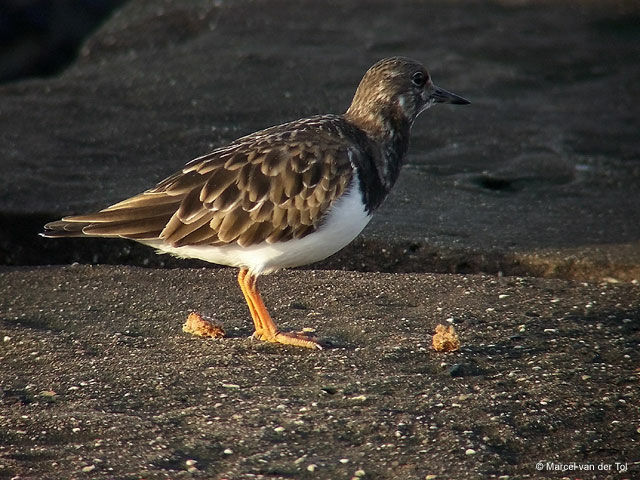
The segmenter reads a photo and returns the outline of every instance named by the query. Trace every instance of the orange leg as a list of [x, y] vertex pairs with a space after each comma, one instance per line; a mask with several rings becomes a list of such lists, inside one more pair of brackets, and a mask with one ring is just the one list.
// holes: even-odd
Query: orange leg
[[255, 327], [255, 331], [254, 336], [260, 340], [310, 348], [320, 349], [322, 348], [319, 343], [302, 333], [284, 332], [280, 332], [272, 319], [265, 306], [257, 287], [257, 277], [249, 273], [247, 269], [242, 268], [238, 275], [238, 282], [247, 302]]

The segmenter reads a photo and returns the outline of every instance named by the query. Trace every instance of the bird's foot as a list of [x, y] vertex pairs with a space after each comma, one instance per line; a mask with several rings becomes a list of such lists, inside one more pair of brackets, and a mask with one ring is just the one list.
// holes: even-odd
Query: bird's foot
[[265, 331], [259, 332], [254, 332], [253, 337], [259, 340], [264, 341], [314, 349], [321, 349], [323, 348], [319, 342], [313, 337], [304, 332], [282, 332], [278, 331], [274, 332], [269, 332]]

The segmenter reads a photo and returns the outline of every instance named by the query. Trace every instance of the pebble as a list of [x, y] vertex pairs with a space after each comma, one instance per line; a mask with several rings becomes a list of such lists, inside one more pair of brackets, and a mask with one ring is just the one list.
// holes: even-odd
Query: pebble
[[470, 448], [465, 451], [466, 456], [467, 455], [475, 455], [476, 453], [477, 452], [473, 449]]
[[314, 472], [317, 468], [317, 465], [315, 464], [311, 464], [307, 466], [307, 470], [310, 472]]
[[94, 465], [89, 465], [82, 468], [82, 472], [87, 473], [88, 473], [94, 470], [97, 467]]
[[364, 477], [366, 474], [366, 473], [363, 469], [359, 469], [354, 472], [354, 476], [358, 478]]
[[349, 463], [349, 459], [345, 458], [343, 458], [338, 461], [343, 464]]
[[279, 426], [274, 428], [274, 431], [278, 433], [281, 433], [285, 431], [285, 428], [281, 426]]
[[227, 448], [222, 452], [226, 455], [230, 455], [233, 454], [233, 450], [229, 448]]
[[364, 395], [358, 395], [360, 396], [349, 397], [350, 400], [354, 401], [358, 401], [362, 402], [367, 400], [367, 397]]

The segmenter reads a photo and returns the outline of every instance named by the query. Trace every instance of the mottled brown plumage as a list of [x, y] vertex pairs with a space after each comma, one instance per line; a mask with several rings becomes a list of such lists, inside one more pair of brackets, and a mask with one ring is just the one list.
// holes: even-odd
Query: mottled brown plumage
[[73, 233], [95, 236], [121, 237], [139, 240], [160, 239], [175, 247], [186, 245], [221, 245], [236, 242], [243, 247], [266, 241], [270, 243], [303, 237], [317, 229], [326, 211], [346, 189], [353, 175], [349, 154], [350, 145], [341, 134], [339, 128], [344, 121], [339, 116], [327, 115], [293, 122], [249, 135], [190, 162], [180, 171], [145, 192], [92, 214], [68, 217], [46, 225], [47, 236], [68, 236]]

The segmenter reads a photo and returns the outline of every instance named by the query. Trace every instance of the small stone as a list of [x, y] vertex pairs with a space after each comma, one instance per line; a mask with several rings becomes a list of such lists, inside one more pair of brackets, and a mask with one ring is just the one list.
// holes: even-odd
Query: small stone
[[197, 461], [193, 459], [189, 459], [185, 461], [186, 466], [189, 467], [195, 466], [197, 463]]
[[460, 340], [452, 324], [448, 327], [438, 324], [435, 329], [435, 333], [432, 338], [432, 345], [435, 351], [442, 352], [452, 352], [460, 349]]
[[475, 455], [476, 453], [477, 452], [473, 449], [470, 448], [465, 451], [466, 456], [467, 455]]
[[366, 473], [363, 469], [359, 469], [354, 472], [354, 476], [360, 478], [365, 476], [366, 474]]
[[350, 397], [349, 399], [353, 401], [357, 401], [362, 402], [367, 400], [367, 397], [364, 395], [360, 395], [358, 396]]
[[183, 331], [197, 336], [213, 338], [221, 338], [225, 336], [225, 332], [221, 325], [217, 324], [212, 318], [204, 316], [196, 312], [190, 312], [186, 321], [182, 328]]
[[274, 428], [274, 431], [278, 433], [281, 433], [285, 431], [285, 428], [281, 426], [278, 426]]
[[94, 470], [97, 467], [94, 465], [89, 465], [82, 468], [82, 472], [87, 473], [88, 473]]
[[433, 474], [429, 474], [427, 475], [426, 475], [424, 480], [435, 480], [437, 477], [437, 475]]
[[317, 468], [317, 465], [315, 464], [311, 464], [307, 466], [307, 470], [310, 472], [314, 472]]
[[9, 342], [11, 339], [11, 337], [9, 336], [4, 336], [3, 339], [4, 342]]
[[229, 448], [227, 448], [222, 452], [226, 455], [230, 455], [233, 454], [233, 450]]
[[345, 458], [343, 458], [339, 460], [340, 463], [345, 464], [349, 463], [349, 459]]

